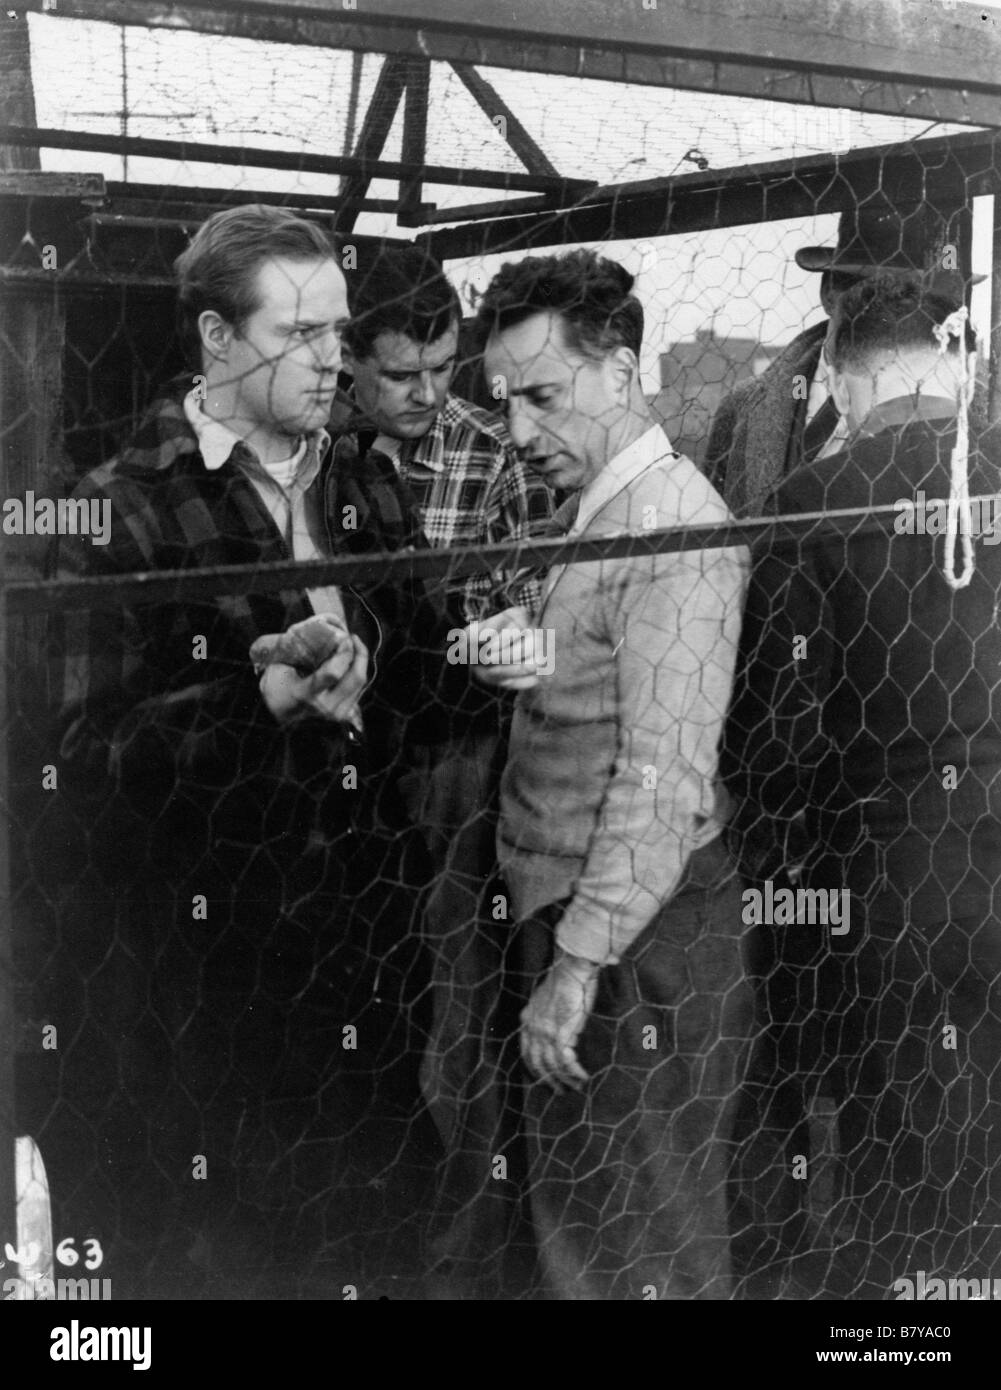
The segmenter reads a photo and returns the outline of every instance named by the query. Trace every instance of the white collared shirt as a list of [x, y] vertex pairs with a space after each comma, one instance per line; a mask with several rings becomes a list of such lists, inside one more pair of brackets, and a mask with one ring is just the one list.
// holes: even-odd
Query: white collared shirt
[[[566, 532], [568, 538], [582, 535], [601, 509], [629, 484], [649, 468], [674, 452], [666, 433], [659, 424], [653, 424], [647, 431], [608, 462], [594, 479], [580, 491], [576, 518]], [[542, 590], [543, 606], [566, 568], [566, 564], [556, 564], [549, 568]]]
[[666, 434], [660, 425], [654, 424], [637, 439], [609, 461], [600, 472], [581, 492], [577, 517], [567, 533], [571, 536], [582, 534], [602, 507], [644, 471], [674, 451]]
[[[807, 397], [805, 424], [809, 424], [831, 394], [831, 384], [830, 369], [823, 345]], [[839, 416], [838, 422], [831, 436], [819, 452], [816, 457], [823, 458], [838, 452], [845, 447], [849, 436], [848, 426], [844, 416]]]
[[[240, 459], [240, 464], [276, 524], [295, 560], [309, 560], [326, 558], [309, 529], [304, 495], [317, 476], [321, 462], [330, 442], [327, 432], [321, 429], [311, 436], [301, 438], [296, 451], [290, 458], [269, 466], [263, 464], [251, 449], [249, 458]], [[185, 415], [196, 435], [204, 465], [210, 471], [216, 471], [229, 459], [236, 444], [246, 442], [226, 424], [207, 415], [202, 408], [198, 388], [185, 395], [183, 404]], [[314, 611], [335, 613], [347, 626], [342, 599], [337, 586], [329, 585], [305, 590]]]

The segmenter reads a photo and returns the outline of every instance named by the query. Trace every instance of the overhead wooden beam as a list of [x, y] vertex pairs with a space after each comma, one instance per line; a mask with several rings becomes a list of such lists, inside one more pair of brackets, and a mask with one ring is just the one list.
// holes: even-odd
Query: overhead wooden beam
[[[156, 186], [142, 185], [149, 192], [137, 197], [131, 191], [132, 185], [121, 185], [117, 188], [129, 191], [119, 192], [110, 191], [106, 203], [106, 210], [116, 214], [203, 221], [217, 211], [254, 202], [260, 202], [292, 209], [304, 218], [321, 221], [327, 228], [331, 226], [333, 213], [340, 207], [340, 198], [316, 199], [304, 196], [296, 200], [287, 195], [271, 193], [252, 195], [234, 194], [219, 190], [212, 196], [188, 200], [184, 195], [188, 190], [178, 190], [166, 196]], [[360, 211], [394, 214], [399, 206], [396, 198], [362, 200]], [[436, 212], [436, 204], [424, 204], [421, 225], [426, 225]], [[198, 190], [212, 195], [214, 190]]]
[[[725, 0], [659, 0], [652, 10], [634, 0], [507, 0], [503, 7], [492, 0], [367, 0], [358, 8], [341, 8], [325, 0], [199, 0], [189, 4], [157, 0], [60, 0], [54, 15], [314, 45], [703, 91], [982, 125], [1001, 124], [1001, 14], [971, 5], [932, 4], [927, 0], [742, 0], [739, 8]], [[25, 0], [19, 7], [42, 11], [47, 0]]]
[[500, 96], [490, 82], [471, 65], [453, 62], [451, 66], [491, 123], [498, 129], [495, 123], [499, 116], [503, 122], [502, 134], [507, 143], [530, 172], [559, 176], [557, 170], [508, 105]]
[[290, 151], [220, 145], [47, 128], [9, 126], [0, 128], [0, 141], [23, 146], [69, 149], [181, 161], [215, 163], [330, 174], [351, 173], [368, 180], [380, 178], [398, 181], [420, 176], [428, 183], [462, 186], [552, 192], [573, 196], [594, 186], [591, 180], [554, 178], [519, 171], [511, 172], [448, 166], [412, 164]]
[[13, 302], [22, 297], [32, 300], [47, 296], [54, 300], [57, 294], [67, 290], [107, 295], [110, 290], [116, 292], [124, 288], [148, 291], [171, 291], [176, 294], [177, 283], [175, 278], [166, 274], [138, 273], [132, 274], [120, 271], [81, 270], [74, 267], [65, 270], [49, 271], [27, 267], [0, 266], [0, 297], [4, 303]]
[[[106, 186], [107, 197], [115, 206], [122, 202], [143, 201], [151, 204], [159, 203], [165, 206], [210, 204], [220, 207], [260, 203], [288, 207], [306, 211], [336, 210], [344, 202], [340, 194], [289, 193], [282, 190], [234, 189], [177, 186], [165, 187], [161, 184], [109, 181]], [[364, 199], [363, 209], [367, 211], [393, 211], [397, 204], [397, 199]], [[426, 206], [429, 212], [436, 210], [434, 203]]]
[[538, 195], [521, 198], [499, 199], [493, 201], [471, 203], [437, 208], [425, 218], [421, 225], [450, 224], [455, 222], [484, 220], [523, 213], [559, 211], [561, 204], [550, 195]]
[[441, 260], [571, 243], [669, 235], [834, 212], [879, 195], [904, 202], [926, 198], [958, 206], [981, 194], [1001, 192], [1001, 133], [992, 131], [830, 155], [825, 155], [638, 181], [582, 196], [574, 207], [531, 215], [497, 217], [485, 222], [427, 232], [420, 240]]
[[98, 173], [79, 173], [58, 171], [22, 170], [0, 172], [0, 196], [30, 198], [67, 198], [98, 202], [106, 197], [106, 188], [104, 176]]

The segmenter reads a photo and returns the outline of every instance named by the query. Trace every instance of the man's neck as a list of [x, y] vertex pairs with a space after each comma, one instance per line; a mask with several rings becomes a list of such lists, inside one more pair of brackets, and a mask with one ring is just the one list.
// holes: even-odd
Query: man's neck
[[644, 403], [643, 408], [633, 407], [614, 432], [610, 432], [608, 455], [609, 460], [621, 454], [651, 429], [656, 422]]
[[875, 380], [870, 410], [875, 409], [886, 402], [908, 396], [920, 398], [946, 398], [957, 401], [959, 378], [954, 359], [937, 357], [933, 360], [923, 359], [912, 364], [904, 362], [886, 368], [878, 374]]
[[873, 406], [859, 426], [859, 432], [864, 435], [874, 435], [892, 427], [911, 424], [920, 421], [956, 421], [956, 401], [945, 396], [922, 394], [903, 394], [882, 400], [879, 404]]
[[210, 374], [207, 379], [205, 397], [201, 402], [202, 411], [208, 417], [224, 425], [242, 440], [256, 455], [263, 466], [268, 467], [286, 460], [294, 454], [299, 446], [301, 435], [290, 435], [241, 416], [237, 395], [231, 384], [213, 384]]

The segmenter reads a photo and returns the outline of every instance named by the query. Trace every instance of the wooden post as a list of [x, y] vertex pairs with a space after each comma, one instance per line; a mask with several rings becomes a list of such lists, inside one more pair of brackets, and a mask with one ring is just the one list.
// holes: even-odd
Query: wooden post
[[[4, 582], [40, 575], [48, 538], [4, 535], [0, 544], [0, 1240], [17, 1244], [15, 1142], [18, 1131], [15, 1083], [21, 1020], [17, 1016], [13, 945], [14, 932], [31, 932], [33, 924], [22, 893], [17, 890], [18, 920], [14, 921], [14, 900], [22, 868], [12, 861], [12, 846], [21, 843], [23, 829], [37, 814], [37, 797], [28, 788], [41, 785], [41, 760], [31, 756], [39, 747], [40, 721], [46, 707], [44, 617], [7, 618]], [[4, 330], [0, 338], [0, 497], [24, 499], [26, 493], [60, 497], [62, 373], [65, 314], [53, 284], [36, 284], [13, 291], [5, 285], [0, 301]]]
[[[62, 462], [63, 358], [65, 334], [65, 307], [54, 278], [49, 282], [8, 283], [0, 286], [0, 306], [5, 330], [0, 337], [0, 497], [22, 499], [29, 490], [40, 496], [61, 496], [66, 478]], [[42, 536], [5, 536], [3, 545], [7, 558], [7, 578], [26, 578], [41, 573], [49, 538]]]
[[12, 944], [10, 857], [13, 830], [9, 802], [8, 744], [10, 728], [9, 720], [6, 591], [4, 580], [4, 550], [0, 545], [0, 1244], [17, 1242], [16, 1214], [15, 1142], [16, 1138], [14, 1054], [17, 1036]]
[[[36, 112], [31, 75], [28, 22], [26, 14], [7, 12], [0, 22], [0, 124], [32, 126], [36, 124]], [[0, 170], [23, 169], [40, 169], [40, 157], [38, 149], [0, 145]]]
[[[6, 536], [0, 544], [0, 1243], [17, 1244], [17, 1203], [15, 1153], [17, 1130], [15, 1076], [15, 1057], [18, 1035], [12, 937], [11, 847], [14, 841], [9, 751], [13, 730], [12, 712], [18, 708], [14, 677], [17, 668], [13, 655], [15, 647], [6, 610], [5, 577], [16, 558]], [[0, 44], [0, 118], [4, 124], [35, 125], [36, 115], [31, 75], [28, 16], [9, 12], [2, 18], [3, 40]], [[29, 389], [34, 363], [26, 355], [19, 365], [0, 360], [0, 499], [16, 495], [9, 490], [24, 433], [18, 422], [16, 397]], [[0, 170], [40, 169], [38, 149], [0, 146]], [[26, 340], [8, 303], [3, 303], [3, 357], [19, 356]], [[16, 624], [21, 636], [28, 626], [19, 618]]]
[[993, 225], [991, 271], [991, 304], [989, 378], [989, 419], [992, 424], [1001, 420], [1001, 195], [995, 193], [993, 199]]

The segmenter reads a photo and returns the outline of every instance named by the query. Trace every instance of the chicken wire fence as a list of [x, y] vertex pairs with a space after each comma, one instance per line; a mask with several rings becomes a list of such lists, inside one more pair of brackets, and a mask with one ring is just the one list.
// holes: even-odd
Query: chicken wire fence
[[[658, 1041], [621, 1068], [636, 1098], [631, 1119], [604, 1129], [600, 1187], [580, 1183], [592, 1228], [585, 1269], [612, 1297], [892, 1297], [898, 1279], [988, 1278], [996, 1267], [1000, 1171], [990, 1117], [999, 1095], [997, 922], [994, 907], [998, 567], [987, 500], [969, 588], [953, 591], [943, 574], [945, 537], [896, 527], [899, 500], [881, 474], [864, 494], [845, 492], [836, 474], [799, 521], [754, 522], [777, 503], [746, 491], [726, 409], [734, 389], [790, 362], [809, 321], [820, 322], [815, 275], [801, 270], [793, 253], [808, 242], [834, 245], [839, 209], [934, 213], [936, 265], [969, 279], [973, 192], [983, 190], [946, 143], [914, 180], [898, 177], [900, 151], [920, 146], [927, 122], [801, 111], [798, 124], [691, 116], [663, 147], [668, 122], [642, 124], [627, 103], [572, 160], [583, 126], [540, 104], [535, 130], [582, 179], [601, 152], [601, 178], [623, 178], [636, 144], [658, 170], [895, 142], [868, 184], [839, 186], [836, 200], [815, 169], [804, 169], [795, 216], [664, 236], [629, 199], [616, 200], [599, 239], [563, 226], [635, 272], [646, 320], [639, 367], [652, 417], [732, 502], [740, 524], [719, 534], [695, 523], [637, 529], [611, 542], [545, 540], [426, 552], [403, 524], [341, 528], [330, 550], [339, 560], [314, 580], [347, 593], [360, 635], [383, 632], [380, 674], [360, 701], [363, 729], [311, 725], [280, 736], [264, 718], [248, 649], [308, 614], [304, 573], [222, 487], [223, 529], [204, 529], [187, 502], [168, 526], [123, 492], [107, 514], [105, 480], [80, 482], [129, 446], [164, 382], [195, 377], [175, 327], [171, 262], [217, 203], [244, 201], [240, 182], [329, 226], [320, 177], [166, 163], [153, 152], [80, 157], [138, 199], [123, 217], [77, 191], [59, 198], [14, 197], [4, 224], [4, 426], [10, 496], [6, 738], [16, 1034], [14, 1130], [37, 1141], [50, 1179], [55, 1270], [108, 1278], [118, 1297], [432, 1297], [443, 1250], [480, 1297], [545, 1297], [524, 1123], [531, 1087], [518, 1051], [519, 1013], [534, 982], [533, 961], [491, 852], [513, 705], [443, 655], [470, 575], [491, 575], [499, 601], [524, 570], [573, 563], [600, 576], [645, 556], [655, 585], [680, 555], [711, 590], [724, 546], [754, 552], [741, 649], [722, 638], [718, 663], [736, 669], [732, 701], [719, 709], [723, 779], [734, 808], [727, 842], [745, 874], [717, 925], [710, 886], [671, 967], [671, 995], [615, 1022]], [[160, 46], [194, 37], [85, 25], [95, 53], [118, 41], [118, 76], [151, 96], [153, 114], [120, 93], [130, 129], [166, 117], [190, 140], [206, 135], [204, 113], [183, 113]], [[323, 139], [288, 130], [282, 82], [268, 79], [273, 111], [222, 99], [244, 73], [239, 40], [197, 49], [211, 54], [219, 133], [280, 149]], [[446, 256], [468, 314], [501, 263], [545, 249], [545, 226], [499, 229], [486, 251]], [[379, 207], [339, 230], [335, 248], [353, 297], [364, 284], [386, 230]], [[999, 461], [982, 383], [971, 408], [970, 494], [999, 494]], [[379, 516], [362, 456], [333, 477], [323, 505]], [[453, 390], [502, 419], [473, 338], [465, 330]], [[444, 135], [467, 130], [472, 84], [435, 68]], [[920, 458], [927, 497], [945, 476], [955, 423], [937, 419]], [[671, 1184], [724, 1214], [729, 1240], [671, 1214]], [[430, 791], [436, 768], [475, 765], [479, 791], [450, 806]], [[670, 672], [689, 636], [680, 623], [662, 628], [646, 653], [653, 672]], [[808, 376], [789, 367], [789, 431], [804, 432]], [[332, 74], [298, 62], [315, 86], [294, 120], [325, 110]], [[56, 427], [31, 473], [42, 392], [57, 399]], [[651, 1157], [637, 1136], [660, 1118], [665, 1142]], [[341, 86], [375, 90], [368, 58]], [[58, 512], [58, 498], [86, 497], [92, 510]]]

